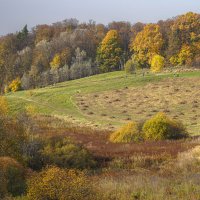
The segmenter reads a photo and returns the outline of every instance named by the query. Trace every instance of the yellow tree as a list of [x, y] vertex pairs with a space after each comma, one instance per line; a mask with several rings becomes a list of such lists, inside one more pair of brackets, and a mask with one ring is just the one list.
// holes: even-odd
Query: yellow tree
[[115, 30], [110, 30], [107, 34], [103, 40], [100, 44], [97, 51], [97, 60], [100, 66], [101, 71], [103, 72], [107, 72], [119, 69], [120, 67], [120, 62], [122, 51], [120, 45], [120, 40], [118, 32]]
[[179, 16], [174, 22], [172, 26], [171, 27], [171, 34], [169, 42], [169, 47], [172, 54], [170, 61], [172, 65], [192, 65], [193, 61], [195, 57], [199, 56], [200, 52], [200, 15], [195, 13], [190, 12], [183, 15]]
[[56, 54], [50, 64], [51, 68], [54, 69], [58, 69], [60, 67], [61, 63], [61, 58], [59, 54]]
[[151, 62], [152, 57], [157, 54], [161, 54], [160, 53], [163, 43], [163, 39], [162, 34], [161, 34], [159, 25], [153, 24], [147, 24], [142, 31], [138, 33], [136, 37], [133, 41], [131, 45], [131, 49], [134, 53], [133, 58], [133, 60], [143, 66], [149, 65]]
[[151, 63], [151, 71], [154, 72], [158, 72], [162, 70], [163, 69], [165, 60], [164, 57], [163, 57], [159, 55], [154, 55], [156, 56], [153, 56]]

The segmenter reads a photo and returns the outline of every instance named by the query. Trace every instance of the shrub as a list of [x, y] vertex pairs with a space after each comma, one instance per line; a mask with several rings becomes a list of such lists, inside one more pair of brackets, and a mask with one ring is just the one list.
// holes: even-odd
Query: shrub
[[146, 140], [155, 140], [174, 139], [178, 139], [183, 138], [187, 136], [187, 133], [185, 129], [181, 123], [175, 120], [170, 119], [170, 118], [163, 113], [158, 113], [150, 119], [145, 122], [143, 126], [143, 132], [145, 141]]
[[19, 91], [21, 88], [21, 82], [20, 78], [17, 78], [11, 82], [8, 87], [7, 92], [11, 91], [14, 92]]
[[134, 73], [136, 69], [136, 65], [133, 60], [128, 60], [125, 65], [125, 72], [128, 74], [133, 74]]
[[115, 132], [111, 134], [110, 139], [111, 142], [118, 143], [122, 143], [137, 142], [142, 140], [142, 135], [140, 129], [141, 131], [140, 125], [135, 122], [130, 122], [132, 123], [129, 123], [121, 128]]
[[0, 156], [8, 156], [16, 159], [22, 161], [23, 159], [23, 153], [24, 147], [27, 141], [27, 137], [25, 133], [24, 127], [16, 120], [13, 120], [13, 119], [6, 116], [1, 116], [0, 119]]
[[24, 149], [25, 162], [27, 167], [32, 169], [35, 170], [40, 170], [45, 166], [44, 157], [42, 154], [42, 150], [44, 147], [44, 142], [42, 140], [36, 139], [32, 139], [34, 140], [29, 141]]
[[37, 112], [37, 110], [36, 106], [29, 104], [31, 105], [27, 105], [25, 108], [26, 113], [31, 116], [35, 116]]
[[61, 169], [57, 167], [52, 167], [47, 169], [46, 169], [39, 173], [35, 175], [29, 180], [28, 185], [28, 191], [27, 195], [29, 200], [33, 200], [44, 199], [53, 200], [57, 199], [62, 200], [91, 200], [96, 199], [94, 190], [90, 182], [85, 173], [77, 170], [67, 170]]
[[61, 138], [51, 138], [47, 143], [43, 150], [42, 151], [42, 156], [43, 154], [45, 164], [54, 165], [64, 168], [74, 168], [81, 169], [90, 168], [95, 166], [95, 162], [89, 152], [81, 146], [73, 143], [69, 138], [59, 139]]
[[152, 58], [151, 65], [151, 71], [154, 72], [159, 72], [163, 69], [165, 60], [164, 57], [160, 56], [161, 55], [156, 55]]
[[4, 197], [7, 194], [12, 194], [13, 196], [17, 196], [22, 194], [25, 190], [26, 186], [25, 181], [25, 171], [23, 167], [15, 160], [9, 157], [0, 157], [0, 198]]

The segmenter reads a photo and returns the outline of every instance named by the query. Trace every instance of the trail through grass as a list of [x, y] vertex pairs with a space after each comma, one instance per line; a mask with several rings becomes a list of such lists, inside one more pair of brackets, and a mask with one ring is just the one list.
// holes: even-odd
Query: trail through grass
[[[127, 75], [123, 72], [115, 72], [98, 75], [77, 80], [70, 81], [43, 88], [32, 90], [13, 93], [6, 95], [10, 104], [11, 113], [14, 114], [23, 111], [26, 106], [31, 104], [37, 108], [38, 113], [59, 116], [75, 122], [86, 124], [93, 126], [98, 126], [112, 129], [123, 124], [129, 119], [129, 114], [125, 120], [124, 115], [116, 111], [121, 111], [121, 107], [126, 110], [126, 95], [124, 94], [119, 95], [120, 100], [122, 103], [119, 108], [117, 101], [113, 105], [105, 104], [106, 100], [103, 95], [99, 101], [96, 101], [94, 95], [102, 95], [107, 94], [109, 99], [112, 97], [112, 93], [118, 90], [131, 91], [128, 89], [138, 88], [143, 94], [143, 88], [148, 91], [148, 84], [155, 84], [159, 85], [164, 80], [180, 80], [184, 78], [192, 79], [196, 79], [200, 78], [200, 71], [195, 72], [188, 72], [180, 73], [178, 78], [171, 74], [161, 74], [159, 75], [149, 74], [143, 77], [142, 75]], [[195, 80], [191, 89], [198, 92], [196, 85], [196, 81]], [[199, 128], [199, 120], [195, 126], [193, 131]], [[142, 112], [139, 116], [142, 120], [145, 117]], [[109, 114], [100, 112], [106, 110]], [[137, 103], [141, 100], [136, 98]], [[162, 99], [162, 92], [159, 97]], [[151, 89], [153, 94], [154, 89]]]

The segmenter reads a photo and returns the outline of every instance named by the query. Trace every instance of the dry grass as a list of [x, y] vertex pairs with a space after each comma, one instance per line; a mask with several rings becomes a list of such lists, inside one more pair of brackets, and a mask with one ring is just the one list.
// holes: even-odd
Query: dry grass
[[[78, 96], [76, 99], [80, 108], [86, 115], [90, 115], [90, 113], [93, 113], [93, 118], [100, 121], [105, 120], [111, 124], [115, 127], [127, 123], [127, 120], [132, 120], [137, 121], [144, 120], [155, 114], [155, 112], [165, 112], [172, 118], [181, 120], [187, 127], [190, 133], [197, 135], [200, 134], [200, 107], [198, 102], [200, 102], [200, 78], [176, 78], [174, 79], [170, 78], [164, 80], [157, 83], [151, 83], [144, 86], [137, 87], [131, 88], [127, 88], [105, 92], [97, 94], [89, 94], [85, 95], [80, 99]], [[89, 105], [87, 111], [83, 110], [84, 106], [79, 103], [84, 100], [85, 104]]]
[[198, 200], [200, 197], [200, 183], [198, 177], [188, 178], [190, 177], [174, 178], [167, 178], [159, 177], [155, 175], [138, 174], [134, 174], [123, 172], [124, 173], [112, 174], [106, 174], [108, 175], [98, 177], [96, 181], [99, 186], [103, 192], [107, 200]]
[[102, 165], [113, 159], [120, 159], [122, 158], [126, 160], [132, 159], [134, 157], [134, 159], [144, 157], [148, 160], [150, 158], [158, 160], [164, 156], [165, 157], [175, 158], [180, 152], [186, 151], [194, 147], [199, 143], [195, 142], [192, 142], [189, 140], [169, 141], [151, 142], [136, 143], [124, 144], [114, 144], [109, 142], [109, 138], [110, 132], [106, 130], [102, 130], [94, 129], [87, 127], [81, 127], [67, 122], [60, 119], [47, 116], [38, 116], [34, 118], [36, 134], [34, 136], [46, 139], [45, 138], [57, 136], [66, 136], [71, 137], [74, 141], [83, 145], [99, 160], [102, 161]]

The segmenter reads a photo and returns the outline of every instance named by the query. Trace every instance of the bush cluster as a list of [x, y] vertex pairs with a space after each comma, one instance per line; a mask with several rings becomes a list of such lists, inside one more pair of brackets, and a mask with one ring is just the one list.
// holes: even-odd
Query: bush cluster
[[171, 119], [163, 113], [158, 113], [150, 119], [145, 122], [143, 126], [143, 132], [145, 141], [146, 140], [156, 140], [175, 139], [179, 139], [183, 138], [187, 136], [187, 133], [185, 128], [182, 123], [176, 120]]
[[61, 169], [57, 167], [50, 167], [52, 168], [48, 168], [37, 174], [29, 180], [27, 193], [28, 199], [33, 200], [46, 199], [53, 200], [57, 199], [62, 200], [88, 200], [97, 199], [96, 197], [96, 193], [88, 178], [85, 173], [78, 170], [71, 170]]
[[42, 151], [42, 155], [45, 163], [45, 165], [55, 165], [62, 168], [66, 168], [87, 169], [95, 166], [95, 162], [92, 157], [92, 156], [86, 149], [81, 146], [74, 143], [68, 138], [53, 138], [48, 141]]
[[115, 143], [119, 143], [121, 142], [125, 143], [132, 142], [137, 142], [142, 140], [142, 136], [140, 130], [141, 129], [138, 123], [134, 122], [130, 122], [132, 123], [129, 123], [118, 130], [111, 134], [110, 138], [110, 142], [111, 141]]
[[110, 141], [116, 143], [121, 143], [138, 142], [144, 140], [150, 140], [155, 141], [164, 140], [179, 139], [184, 138], [188, 136], [188, 134], [185, 128], [182, 123], [176, 120], [169, 118], [166, 114], [162, 113], [158, 113], [150, 119], [143, 123], [144, 124], [133, 122], [128, 124], [124, 126], [117, 131], [112, 133], [110, 136]]
[[36, 139], [28, 144], [26, 150], [26, 160], [27, 166], [35, 170], [39, 170], [49, 165], [57, 166], [63, 168], [85, 169], [89, 169], [95, 167], [96, 163], [91, 154], [85, 148], [80, 145], [76, 144], [71, 140], [67, 137], [66, 138], [56, 137], [52, 137], [54, 138], [47, 139], [44, 141]]

